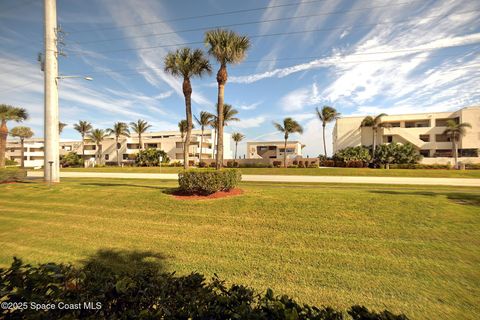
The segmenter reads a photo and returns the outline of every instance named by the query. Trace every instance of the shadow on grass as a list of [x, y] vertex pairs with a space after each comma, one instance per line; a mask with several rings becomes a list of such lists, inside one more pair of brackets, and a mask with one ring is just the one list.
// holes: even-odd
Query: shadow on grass
[[403, 192], [388, 190], [372, 190], [369, 192], [378, 194], [401, 195], [416, 195], [436, 197], [437, 196], [446, 196], [449, 200], [458, 204], [476, 206], [480, 206], [480, 195], [476, 194], [460, 193], [453, 193], [445, 192], [446, 193], [439, 192], [429, 192], [419, 191], [421, 192], [409, 191]]
[[110, 187], [129, 187], [142, 188], [155, 189], [159, 190], [166, 189], [163, 187], [158, 186], [140, 185], [133, 184], [119, 183], [81, 183], [81, 185], [87, 186], [91, 186]]
[[125, 250], [101, 249], [94, 254], [80, 261], [85, 267], [90, 268], [106, 270], [114, 274], [123, 273], [134, 273], [149, 270], [154, 270], [157, 272], [165, 272], [165, 264], [166, 256], [159, 253], [148, 251]]

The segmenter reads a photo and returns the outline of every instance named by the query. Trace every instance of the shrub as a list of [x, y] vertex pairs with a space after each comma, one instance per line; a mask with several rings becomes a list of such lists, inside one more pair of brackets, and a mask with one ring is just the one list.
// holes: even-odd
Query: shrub
[[14, 160], [9, 159], [5, 159], [5, 165], [8, 166], [15, 166], [20, 164], [18, 163]]
[[164, 164], [168, 164], [170, 160], [166, 152], [165, 151], [153, 148], [148, 148], [144, 150], [141, 150], [135, 157], [135, 164], [138, 166], [142, 167], [146, 167], [159, 166], [160, 164], [160, 157], [162, 157], [162, 159], [161, 163]]
[[[162, 273], [159, 267], [154, 264], [140, 263], [137, 268], [123, 269], [114, 268], [109, 264], [99, 260], [89, 261], [81, 268], [66, 264], [47, 263], [34, 266], [23, 264], [21, 260], [15, 258], [9, 269], [0, 269], [0, 292], [2, 292], [2, 301], [5, 305], [33, 301], [38, 304], [58, 306], [60, 302], [67, 305], [82, 302], [82, 308], [75, 309], [53, 308], [40, 309], [24, 308], [0, 309], [0, 318], [11, 319], [234, 319], [299, 319], [340, 320], [347, 319], [343, 312], [329, 307], [317, 307], [298, 303], [287, 295], [277, 295], [269, 288], [263, 294], [241, 284], [228, 285], [216, 276], [209, 281], [202, 274], [194, 273], [183, 276], [176, 276], [172, 273]], [[371, 311], [364, 307], [356, 305], [347, 310], [348, 318], [356, 320], [409, 320], [405, 315], [396, 315], [386, 310], [379, 313]], [[99, 309], [83, 308], [83, 302], [99, 303]]]
[[83, 167], [84, 162], [80, 155], [74, 152], [69, 152], [68, 154], [60, 156], [60, 165], [63, 167]]
[[365, 166], [365, 163], [363, 161], [357, 160], [349, 160], [351, 161], [347, 161], [345, 165], [347, 166], [345, 167], [356, 168], [361, 168]]
[[199, 162], [198, 166], [201, 168], [203, 168], [207, 167], [207, 163], [203, 161]]
[[233, 166], [233, 161], [227, 161], [227, 165], [225, 165], [229, 168], [232, 168]]
[[236, 187], [241, 180], [241, 174], [239, 170], [235, 169], [224, 169], [222, 170], [211, 170], [205, 171], [193, 170], [189, 170], [179, 173], [179, 189], [182, 193], [189, 194], [195, 194], [206, 195], [214, 193], [218, 191], [228, 191]]
[[239, 167], [239, 163], [235, 161], [233, 163], [233, 167], [238, 168]]
[[210, 163], [210, 167], [213, 168], [217, 167], [216, 166], [216, 164], [217, 163], [214, 162]]
[[4, 169], [0, 169], [0, 183], [17, 182], [24, 180], [26, 176], [26, 170], [15, 168], [2, 168]]
[[480, 170], [480, 163], [475, 164], [471, 163], [466, 163], [465, 166], [466, 169], [473, 170]]
[[371, 158], [371, 154], [369, 149], [366, 147], [362, 146], [358, 146], [356, 147], [348, 147], [344, 149], [337, 151], [333, 157], [333, 160], [338, 163], [342, 163], [340, 162], [346, 163], [350, 161], [360, 161], [366, 163], [370, 162]]
[[388, 144], [383, 144], [376, 147], [375, 153], [374, 162], [385, 165], [396, 164], [415, 164], [422, 158], [415, 149], [414, 146], [408, 143], [404, 145], [396, 143], [392, 143]]
[[282, 161], [273, 161], [273, 166], [276, 167], [280, 167], [282, 165]]
[[320, 163], [321, 166], [326, 167], [333, 167], [335, 166], [335, 162], [332, 160], [322, 160]]

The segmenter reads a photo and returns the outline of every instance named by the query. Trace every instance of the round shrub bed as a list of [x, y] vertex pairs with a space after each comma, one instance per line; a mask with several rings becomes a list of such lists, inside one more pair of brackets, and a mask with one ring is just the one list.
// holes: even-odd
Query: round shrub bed
[[209, 195], [219, 191], [229, 191], [237, 186], [241, 180], [241, 174], [239, 170], [235, 169], [209, 170], [189, 170], [179, 173], [179, 190], [181, 194], [196, 195]]

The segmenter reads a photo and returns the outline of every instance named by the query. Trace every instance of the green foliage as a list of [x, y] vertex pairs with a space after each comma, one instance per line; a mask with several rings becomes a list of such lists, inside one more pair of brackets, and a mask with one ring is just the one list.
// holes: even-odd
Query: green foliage
[[227, 167], [230, 168], [237, 168], [239, 167], [239, 163], [235, 161], [227, 161]]
[[241, 180], [241, 174], [239, 170], [235, 169], [226, 169], [222, 170], [190, 170], [179, 173], [179, 189], [182, 193], [189, 194], [195, 194], [206, 195], [214, 193], [218, 191], [228, 191], [236, 187]]
[[60, 156], [60, 165], [63, 167], [83, 167], [84, 162], [80, 155], [74, 152], [70, 152], [69, 154], [63, 155]]
[[17, 182], [24, 180], [26, 176], [26, 171], [21, 169], [13, 168], [0, 168], [0, 183]]
[[166, 152], [165, 151], [153, 148], [146, 148], [148, 149], [142, 150], [136, 155], [135, 160], [135, 165], [143, 167], [148, 166], [146, 167], [159, 166], [160, 164], [160, 155], [162, 158], [162, 164], [168, 164], [170, 160]]
[[359, 161], [365, 163], [366, 163], [370, 162], [371, 158], [370, 150], [367, 148], [363, 146], [359, 146], [355, 147], [348, 147], [344, 149], [337, 151], [333, 157], [333, 160], [337, 162], [341, 162], [346, 163], [350, 161]]
[[16, 160], [7, 159], [6, 157], [5, 161], [5, 165], [8, 166], [15, 166], [20, 164], [15, 161]]
[[408, 143], [406, 144], [391, 143], [389, 144], [383, 144], [377, 147], [375, 151], [375, 162], [382, 164], [415, 164], [422, 158], [415, 149], [414, 146]]
[[[76, 309], [48, 308], [37, 310], [30, 308], [1, 308], [0, 318], [17, 319], [181, 319], [297, 319], [339, 320], [346, 319], [342, 312], [329, 307], [318, 307], [300, 304], [286, 295], [276, 296], [270, 288], [263, 295], [246, 286], [235, 284], [228, 286], [216, 276], [208, 282], [202, 274], [197, 273], [181, 276], [162, 272], [155, 264], [144, 264], [132, 269], [115, 268], [100, 261], [89, 261], [84, 267], [79, 268], [66, 264], [47, 263], [36, 266], [25, 264], [19, 259], [15, 258], [9, 269], [0, 269], [0, 291], [2, 295], [2, 301], [5, 305], [33, 301], [38, 304], [58, 306], [60, 302], [67, 305], [88, 302], [99, 303], [97, 309], [80, 308]], [[353, 320], [408, 320], [406, 316], [393, 314], [386, 310], [380, 313], [372, 312], [361, 306], [353, 306], [347, 312]]]

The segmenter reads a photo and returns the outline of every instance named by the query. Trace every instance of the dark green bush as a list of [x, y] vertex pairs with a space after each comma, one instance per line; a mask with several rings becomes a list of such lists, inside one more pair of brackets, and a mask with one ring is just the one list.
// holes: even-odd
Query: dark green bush
[[273, 164], [259, 163], [245, 163], [243, 164], [239, 164], [239, 167], [242, 168], [273, 168], [274, 166]]
[[350, 160], [345, 163], [346, 165], [346, 167], [355, 168], [361, 168], [366, 166], [366, 163], [362, 161], [356, 160]]
[[22, 169], [16, 168], [3, 168], [1, 169], [0, 170], [0, 183], [17, 182], [24, 180], [26, 176], [26, 171]]
[[162, 157], [162, 159], [161, 163], [164, 164], [168, 164], [170, 160], [166, 152], [165, 151], [153, 148], [148, 148], [144, 150], [141, 150], [135, 157], [135, 164], [138, 166], [142, 167], [146, 167], [159, 166], [160, 164], [160, 157]]
[[239, 170], [235, 169], [211, 170], [194, 170], [194, 169], [179, 173], [179, 191], [186, 194], [195, 194], [206, 195], [214, 193], [218, 191], [228, 191], [236, 187], [241, 180], [241, 174]]
[[20, 164], [18, 163], [14, 160], [9, 159], [5, 159], [5, 165], [8, 166], [15, 166]]
[[390, 164], [390, 169], [451, 169], [451, 166], [444, 164]]
[[201, 161], [200, 163], [199, 161], [198, 167], [203, 168], [207, 167], [207, 163], [203, 161]]
[[282, 166], [282, 161], [273, 161], [273, 165], [274, 167], [278, 167]]
[[466, 163], [465, 166], [466, 169], [471, 170], [480, 170], [480, 163], [475, 164], [471, 163]]
[[366, 147], [362, 146], [359, 146], [355, 147], [348, 147], [344, 149], [338, 151], [334, 154], [333, 159], [335, 162], [342, 163], [346, 163], [350, 161], [360, 161], [366, 163], [370, 162], [371, 158], [371, 154], [369, 149]]
[[321, 160], [320, 163], [321, 166], [326, 167], [334, 167], [335, 165], [335, 161], [331, 160]]
[[118, 269], [98, 260], [88, 261], [81, 269], [71, 265], [50, 263], [33, 266], [24, 263], [16, 258], [9, 269], [0, 269], [0, 300], [6, 305], [21, 302], [33, 302], [46, 305], [73, 304], [88, 302], [93, 302], [97, 309], [82, 308], [70, 310], [57, 307], [43, 310], [35, 310], [31, 308], [0, 308], [0, 318], [5, 319], [228, 319], [294, 319], [342, 320], [350, 318], [356, 320], [407, 320], [406, 316], [393, 314], [386, 310], [380, 313], [372, 312], [362, 306], [353, 306], [347, 311], [350, 316], [329, 307], [318, 307], [300, 304], [286, 295], [276, 296], [269, 288], [263, 295], [250, 288], [235, 284], [228, 286], [216, 276], [207, 282], [203, 275], [196, 273], [178, 277], [168, 273], [162, 273], [157, 265], [142, 263], [133, 268]]
[[84, 163], [83, 158], [82, 160], [81, 156], [74, 152], [70, 152], [69, 154], [63, 155], [60, 156], [60, 165], [63, 167], [83, 167]]

